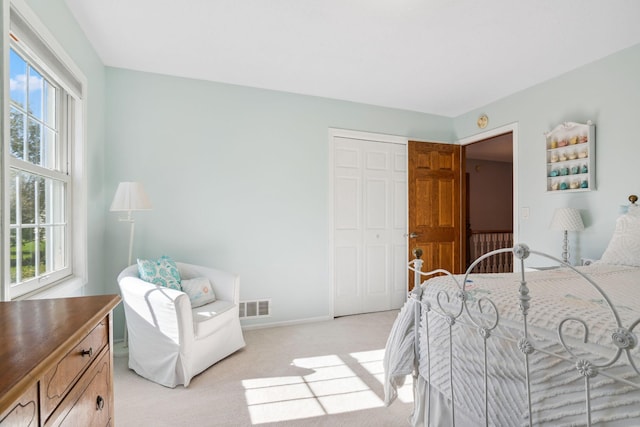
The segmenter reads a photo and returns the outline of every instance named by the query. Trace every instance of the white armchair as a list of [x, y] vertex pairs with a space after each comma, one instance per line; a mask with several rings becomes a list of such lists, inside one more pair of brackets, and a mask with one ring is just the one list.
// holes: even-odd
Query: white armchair
[[177, 262], [182, 280], [205, 276], [210, 279], [217, 301], [192, 309], [189, 297], [184, 292], [152, 284], [139, 279], [137, 265], [128, 266], [118, 277], [127, 322], [129, 353], [129, 367], [143, 377], [165, 386], [172, 388], [179, 384], [189, 385], [191, 378], [232, 353], [245, 346], [239, 319], [239, 276], [213, 269]]

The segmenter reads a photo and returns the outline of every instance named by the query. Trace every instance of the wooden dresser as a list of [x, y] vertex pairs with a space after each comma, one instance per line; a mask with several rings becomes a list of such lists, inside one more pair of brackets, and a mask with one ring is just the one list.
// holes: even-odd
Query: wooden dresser
[[58, 299], [0, 302], [0, 426], [109, 426], [114, 424], [112, 363], [113, 365], [112, 311], [121, 299], [117, 294]]

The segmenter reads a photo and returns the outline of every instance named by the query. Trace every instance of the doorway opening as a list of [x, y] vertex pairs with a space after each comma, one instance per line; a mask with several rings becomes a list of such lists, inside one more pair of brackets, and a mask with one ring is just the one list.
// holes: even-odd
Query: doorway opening
[[[465, 261], [467, 267], [480, 256], [495, 249], [513, 247], [514, 231], [514, 139], [513, 132], [507, 132], [471, 142], [463, 146], [465, 163], [465, 236], [466, 248]], [[505, 253], [484, 260], [474, 268], [474, 272], [482, 273], [513, 272], [512, 254]]]

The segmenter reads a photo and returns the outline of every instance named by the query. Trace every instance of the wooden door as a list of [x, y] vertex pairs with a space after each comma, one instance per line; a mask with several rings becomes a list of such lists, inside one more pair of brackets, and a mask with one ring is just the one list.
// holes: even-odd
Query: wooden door
[[[464, 169], [460, 145], [409, 141], [408, 152], [409, 163], [408, 178], [409, 236], [408, 243], [409, 259], [413, 259], [413, 249], [418, 248], [423, 250], [423, 272], [441, 268], [457, 274], [462, 272], [465, 247], [463, 236], [463, 206], [462, 198], [463, 186], [462, 173]], [[413, 274], [409, 274], [409, 289], [413, 288]]]

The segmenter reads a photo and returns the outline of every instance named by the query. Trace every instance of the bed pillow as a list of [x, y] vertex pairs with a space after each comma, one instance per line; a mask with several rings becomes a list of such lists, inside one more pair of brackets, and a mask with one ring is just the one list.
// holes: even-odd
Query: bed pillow
[[181, 285], [183, 291], [188, 295], [191, 302], [192, 308], [198, 307], [215, 301], [216, 299], [212, 286], [208, 278], [204, 277], [198, 277], [196, 278], [182, 280]]
[[139, 277], [143, 280], [158, 285], [177, 290], [181, 290], [181, 280], [179, 271], [174, 260], [167, 256], [163, 256], [156, 260], [137, 259]]
[[640, 266], [640, 207], [630, 207], [627, 213], [619, 217], [616, 222], [616, 226], [612, 237], [606, 250], [601, 258], [600, 263], [633, 266]]

